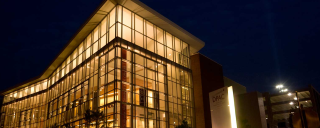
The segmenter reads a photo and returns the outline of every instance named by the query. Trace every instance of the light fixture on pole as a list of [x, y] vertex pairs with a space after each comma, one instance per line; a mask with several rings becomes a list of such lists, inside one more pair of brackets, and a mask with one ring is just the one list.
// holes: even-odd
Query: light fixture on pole
[[283, 88], [283, 85], [281, 84], [279, 85], [277, 85], [276, 88], [279, 89]]
[[287, 92], [288, 91], [287, 87], [286, 89], [283, 89], [279, 92]]
[[280, 91], [278, 92], [282, 92], [282, 88], [285, 87], [281, 84], [280, 84], [276, 86], [276, 90], [277, 89]]
[[301, 120], [301, 124], [303, 128], [305, 128], [305, 119], [304, 121], [302, 110], [300, 105], [301, 105], [299, 100], [298, 91], [294, 92], [296, 93], [296, 97], [293, 99], [297, 100], [297, 106], [298, 104], [297, 108], [299, 109], [299, 112]]

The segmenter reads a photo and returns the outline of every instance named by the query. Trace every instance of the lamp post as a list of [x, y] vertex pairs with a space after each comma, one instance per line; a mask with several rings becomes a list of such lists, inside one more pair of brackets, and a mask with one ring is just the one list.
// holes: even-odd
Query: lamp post
[[281, 84], [280, 84], [276, 86], [276, 89], [280, 90], [279, 91], [279, 93], [288, 92], [288, 89], [287, 88], [283, 88], [285, 87]]
[[[299, 113], [301, 121], [301, 124], [302, 128], [307, 128], [305, 120], [304, 120], [302, 111], [300, 101], [299, 103], [298, 91], [295, 91], [295, 95], [294, 99], [293, 97], [294, 101], [293, 103], [292, 101], [288, 103], [291, 105], [294, 105], [295, 107], [295, 109], [299, 109]], [[286, 94], [290, 97], [291, 100], [292, 93], [288, 92], [290, 93]], [[284, 92], [282, 90], [279, 92]], [[291, 118], [292, 121], [292, 116]], [[291, 112], [289, 113], [291, 114]], [[291, 116], [293, 115], [289, 115]], [[294, 103], [295, 102], [297, 103]]]
[[[299, 113], [301, 121], [301, 124], [302, 128], [306, 128], [305, 123], [306, 123], [303, 117], [303, 115], [301, 107], [299, 100], [298, 93], [296, 90], [295, 93], [294, 101], [296, 101], [296, 103], [291, 102], [288, 104], [293, 105], [295, 105], [295, 108], [298, 108], [299, 109]], [[288, 93], [288, 96], [291, 96], [292, 94], [293, 93]], [[296, 106], [297, 104], [299, 106]]]
[[298, 92], [296, 91], [295, 90], [296, 96], [295, 100], [297, 100], [298, 107], [301, 120], [301, 122], [302, 128], [305, 128], [305, 122], [303, 116], [302, 109], [301, 111], [301, 106], [299, 101]]
[[287, 92], [288, 90], [286, 87], [285, 89], [283, 89], [279, 92]]
[[280, 90], [279, 91], [280, 93], [281, 91], [283, 87], [283, 86], [284, 85], [280, 84], [276, 86], [276, 89]]

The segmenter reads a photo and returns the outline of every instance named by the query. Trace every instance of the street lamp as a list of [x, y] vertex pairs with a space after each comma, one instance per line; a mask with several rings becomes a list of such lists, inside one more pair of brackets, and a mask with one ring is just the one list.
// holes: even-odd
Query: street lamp
[[276, 88], [279, 89], [283, 88], [283, 85], [281, 84], [279, 85], [277, 85]]
[[301, 106], [298, 95], [298, 91], [294, 92], [296, 93], [296, 98], [295, 96], [294, 100], [297, 100], [297, 104], [298, 104], [297, 108], [299, 109], [299, 112], [301, 120], [301, 124], [303, 128], [305, 128], [305, 120], [304, 120], [302, 111]]
[[286, 89], [283, 89], [279, 92], [287, 92], [288, 91], [287, 87]]
[[281, 84], [280, 84], [276, 86], [276, 89], [280, 90], [278, 91], [281, 92], [285, 92], [284, 89], [281, 88], [285, 87]]

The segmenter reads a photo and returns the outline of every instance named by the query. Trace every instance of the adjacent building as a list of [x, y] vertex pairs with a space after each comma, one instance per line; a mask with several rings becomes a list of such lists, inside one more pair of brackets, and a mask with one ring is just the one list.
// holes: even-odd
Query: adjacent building
[[[291, 128], [293, 127], [298, 128], [303, 126], [301, 125], [309, 126], [309, 128], [314, 127], [319, 127], [320, 104], [320, 100], [319, 93], [314, 87], [310, 85], [310, 86], [298, 90], [274, 94], [267, 93], [263, 93], [264, 98], [265, 112], [266, 118], [268, 125], [268, 127], [273, 128]], [[301, 108], [299, 110], [299, 103]], [[301, 123], [304, 122], [304, 124]]]
[[[238, 128], [245, 128], [249, 127], [256, 128], [265, 128], [267, 127], [265, 118], [263, 97], [261, 93], [255, 92], [247, 93], [246, 87], [228, 78], [223, 75], [223, 66], [199, 53], [197, 53], [191, 56], [191, 65], [193, 80], [194, 97], [195, 109], [195, 114], [196, 128], [212, 128], [213, 123], [212, 118], [211, 111], [214, 111], [210, 107], [209, 97], [209, 93], [222, 88], [232, 86], [235, 105], [236, 124]], [[232, 123], [226, 118], [230, 118], [224, 115], [232, 113], [224, 112], [220, 112], [218, 113], [214, 113], [219, 120], [225, 124]], [[225, 108], [229, 109], [229, 105], [219, 104], [217, 108]]]
[[198, 51], [204, 46], [204, 42], [200, 40], [150, 8], [137, 0], [104, 0], [97, 9], [83, 25], [49, 66], [40, 76], [2, 92], [4, 96], [3, 106], [1, 110], [1, 127], [38, 128], [61, 126], [68, 124], [73, 127], [85, 127], [87, 123], [83, 116], [87, 109], [98, 110], [104, 113], [103, 121], [89, 123], [102, 125], [106, 127], [155, 128], [172, 128], [180, 124], [185, 119], [191, 127], [195, 127], [195, 104], [193, 94], [194, 89], [190, 65], [190, 56]]

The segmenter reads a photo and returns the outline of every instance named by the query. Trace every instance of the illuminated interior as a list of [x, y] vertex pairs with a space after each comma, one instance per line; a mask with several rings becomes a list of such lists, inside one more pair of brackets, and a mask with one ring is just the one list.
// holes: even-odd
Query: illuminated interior
[[189, 45], [178, 38], [120, 5], [114, 7], [69, 56], [65, 61], [58, 66], [52, 75], [47, 79], [31, 84], [27, 87], [15, 91], [9, 94], [5, 95], [4, 104], [1, 110], [1, 126], [6, 127], [33, 128], [51, 127], [55, 125], [62, 126], [66, 123], [75, 128], [84, 127], [87, 123], [84, 119], [84, 114], [87, 109], [96, 110], [101, 110], [104, 114], [104, 118], [102, 122], [90, 122], [92, 125], [98, 123], [107, 127], [118, 127], [137, 128], [174, 127], [180, 124], [185, 119], [191, 127], [194, 127], [192, 92], [193, 88], [191, 82], [191, 72], [189, 63], [190, 49]]

